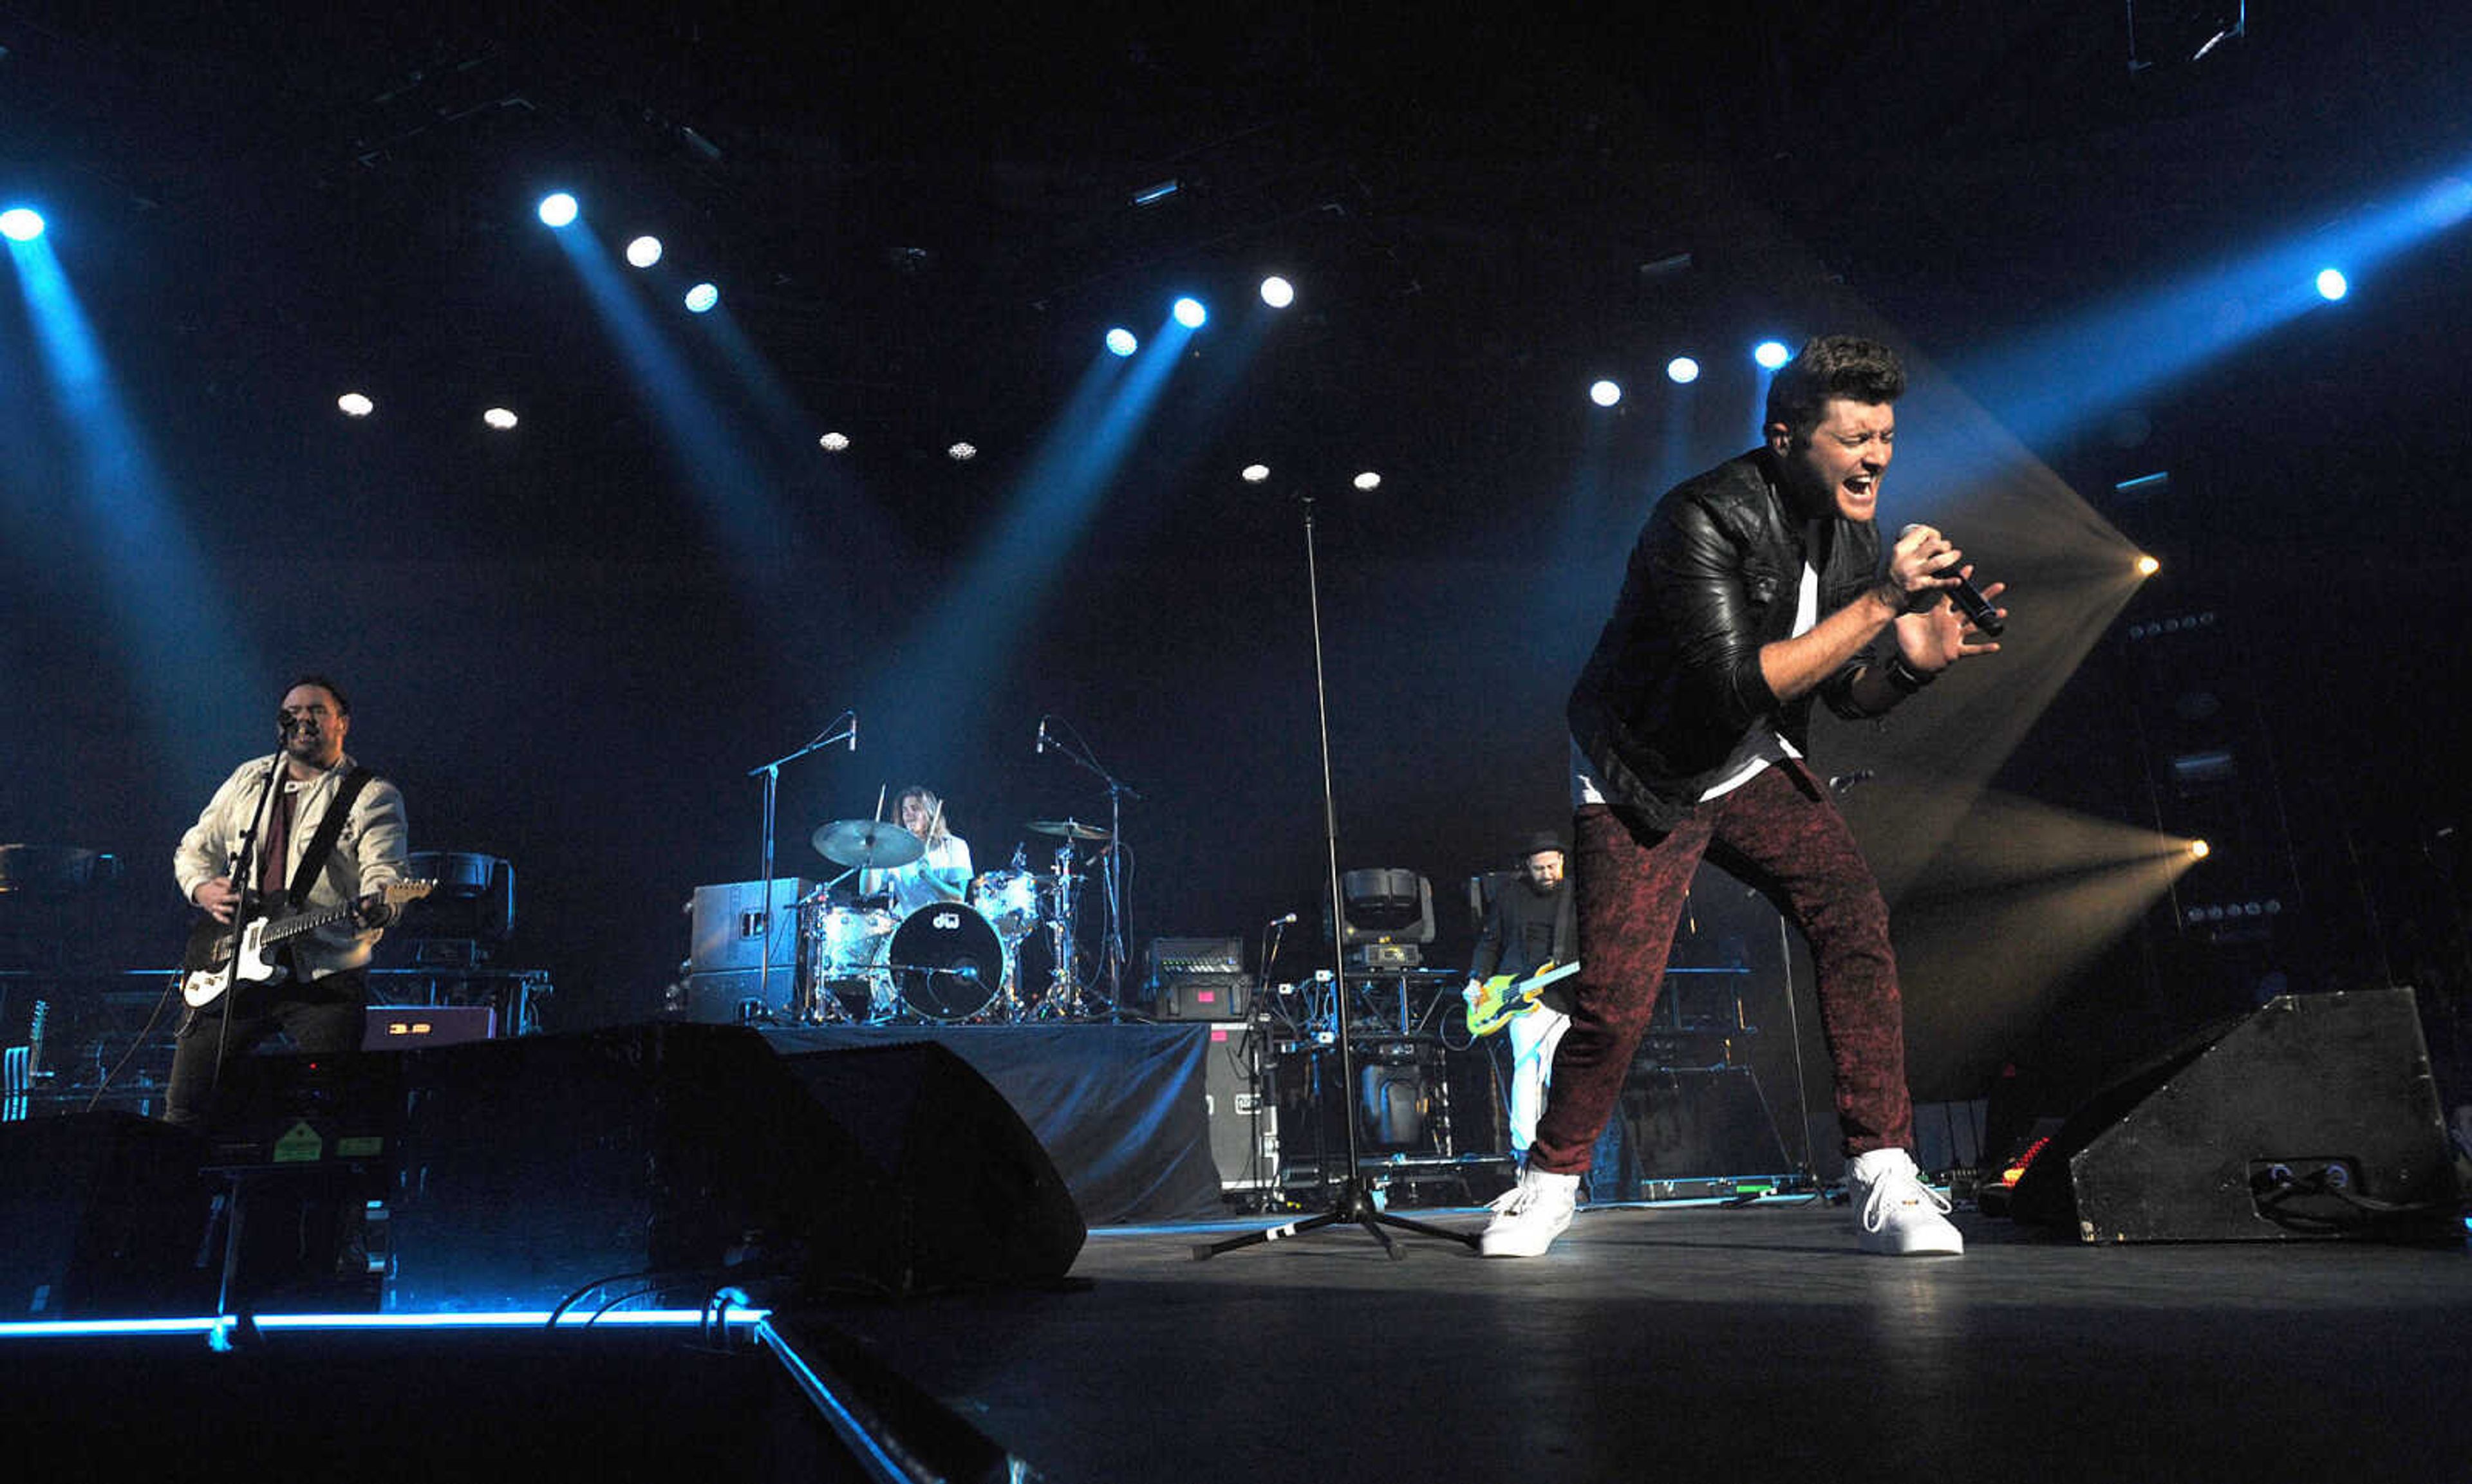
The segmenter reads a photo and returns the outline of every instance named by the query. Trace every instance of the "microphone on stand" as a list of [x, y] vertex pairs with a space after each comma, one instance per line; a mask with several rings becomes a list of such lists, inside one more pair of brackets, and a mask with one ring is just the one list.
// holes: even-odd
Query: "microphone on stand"
[[857, 744], [859, 720], [857, 713], [853, 707], [849, 714], [850, 722], [848, 738], [848, 749], [851, 753], [855, 752]]
[[1874, 769], [1857, 769], [1848, 772], [1828, 777], [1825, 784], [1833, 794], [1842, 795], [1860, 784], [1872, 780], [1877, 775]]
[[1043, 716], [1039, 722], [1034, 752], [1042, 756], [1048, 744], [1048, 731], [1049, 718]]
[[1292, 924], [1298, 920], [1298, 912], [1291, 911], [1282, 916], [1272, 920], [1267, 926], [1274, 928]]

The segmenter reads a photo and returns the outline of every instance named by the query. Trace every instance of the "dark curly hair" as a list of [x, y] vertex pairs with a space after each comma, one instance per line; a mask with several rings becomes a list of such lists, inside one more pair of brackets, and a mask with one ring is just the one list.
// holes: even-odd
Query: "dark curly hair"
[[1777, 371], [1769, 388], [1763, 427], [1783, 423], [1791, 432], [1803, 433], [1818, 422], [1827, 400], [1841, 398], [1870, 405], [1893, 404], [1906, 391], [1906, 374], [1897, 354], [1882, 343], [1851, 336], [1821, 336], [1809, 341], [1792, 361]]

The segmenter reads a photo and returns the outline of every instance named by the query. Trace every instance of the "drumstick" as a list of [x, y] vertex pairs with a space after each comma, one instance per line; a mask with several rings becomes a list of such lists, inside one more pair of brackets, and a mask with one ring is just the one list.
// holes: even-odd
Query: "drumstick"
[[879, 792], [879, 799], [874, 812], [874, 819], [878, 822], [882, 822], [884, 817], [883, 813], [886, 792], [889, 786], [880, 784]]

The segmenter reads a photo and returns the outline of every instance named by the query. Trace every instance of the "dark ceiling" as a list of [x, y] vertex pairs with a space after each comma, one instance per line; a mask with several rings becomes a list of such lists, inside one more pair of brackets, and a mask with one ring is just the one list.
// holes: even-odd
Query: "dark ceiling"
[[[221, 422], [242, 408], [326, 407], [336, 380], [385, 374], [399, 407], [437, 398], [439, 416], [498, 393], [606, 410], [584, 315], [528, 207], [551, 183], [574, 184], [604, 232], [662, 231], [678, 270], [720, 280], [731, 311], [813, 415], [910, 459], [966, 436], [998, 457], [1034, 436], [1111, 321], [1146, 327], [1173, 289], [1193, 284], [1227, 305], [1272, 264], [1306, 284], [1305, 299], [1246, 416], [1262, 440], [1292, 447], [1319, 424], [1374, 428], [1403, 400], [1450, 414], [1565, 398], [1580, 364], [1647, 356], [1704, 309], [1775, 291], [1772, 247], [1729, 219], [1747, 204], [1767, 213], [1939, 358], [2276, 220], [2360, 186], [2362, 139], [2442, 142], [2466, 48], [2401, 5], [2286, 5], [2198, 64], [2173, 60], [2220, 6], [2140, 4], [2151, 68], [2133, 75], [2120, 0], [2022, 6], [1946, 0], [1824, 6], [1750, 2], [1641, 8], [1493, 7], [1452, 20], [1402, 7], [1038, 7], [981, 15], [902, 7], [94, 4], [0, 7], [0, 178], [60, 202], [83, 255], [83, 287], [140, 324]], [[1639, 267], [1689, 251], [1690, 282], [1641, 278]], [[1129, 194], [1163, 178], [1183, 188], [1148, 209]], [[1396, 461], [1421, 440], [1372, 434]], [[933, 460], [897, 476], [934, 483]]]

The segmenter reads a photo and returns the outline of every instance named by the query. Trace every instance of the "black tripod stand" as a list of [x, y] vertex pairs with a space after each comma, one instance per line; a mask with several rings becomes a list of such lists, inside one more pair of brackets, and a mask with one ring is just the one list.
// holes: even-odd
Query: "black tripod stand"
[[1352, 1010], [1343, 948], [1344, 902], [1339, 860], [1316, 553], [1314, 504], [1311, 496], [1301, 496], [1307, 566], [1319, 739], [1331, 934], [1334, 953], [1335, 1033], [1343, 1095], [1349, 1100], [1345, 1127], [1345, 1173], [1333, 1193], [1331, 1207], [1320, 1214], [1259, 1232], [1193, 1247], [1195, 1260], [1205, 1260], [1226, 1251], [1281, 1240], [1335, 1224], [1352, 1221], [1376, 1239], [1393, 1260], [1404, 1255], [1384, 1228], [1389, 1227], [1462, 1243], [1474, 1251], [1479, 1237], [1385, 1213], [1376, 1208], [1362, 1179], [1351, 1025]]

